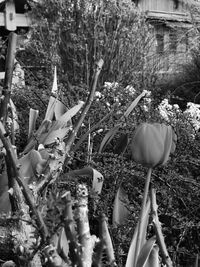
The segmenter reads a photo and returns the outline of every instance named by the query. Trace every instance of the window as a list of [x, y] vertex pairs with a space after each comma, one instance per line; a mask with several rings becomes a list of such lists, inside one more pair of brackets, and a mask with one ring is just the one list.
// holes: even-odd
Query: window
[[164, 51], [164, 34], [160, 33], [157, 33], [156, 36], [156, 40], [157, 44], [156, 47], [156, 52], [160, 54], [162, 54]]
[[178, 42], [177, 38], [178, 40], [177, 35], [178, 34], [174, 31], [173, 31], [169, 33], [169, 43], [170, 41], [169, 46], [169, 50], [174, 53], [177, 51], [177, 46]]

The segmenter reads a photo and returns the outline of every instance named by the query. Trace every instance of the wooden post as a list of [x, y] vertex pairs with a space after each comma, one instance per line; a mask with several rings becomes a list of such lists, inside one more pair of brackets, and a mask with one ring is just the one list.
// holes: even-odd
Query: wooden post
[[12, 31], [9, 35], [9, 40], [7, 53], [6, 60], [5, 74], [3, 90], [2, 89], [2, 94], [0, 108], [0, 120], [3, 122], [4, 126], [7, 119], [7, 106], [9, 102], [11, 91], [12, 79], [14, 63], [15, 56], [16, 50], [17, 36], [18, 35], [13, 32]]

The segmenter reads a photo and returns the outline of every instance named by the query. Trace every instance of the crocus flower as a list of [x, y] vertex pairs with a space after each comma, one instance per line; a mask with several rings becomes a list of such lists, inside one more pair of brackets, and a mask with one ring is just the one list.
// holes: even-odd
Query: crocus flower
[[136, 162], [141, 164], [150, 168], [154, 167], [158, 165], [163, 165], [168, 161], [170, 153], [173, 153], [175, 149], [176, 136], [171, 126], [168, 126], [164, 124], [155, 123], [151, 124], [147, 123], [143, 123], [135, 130], [134, 135], [132, 139], [131, 145], [132, 157]]

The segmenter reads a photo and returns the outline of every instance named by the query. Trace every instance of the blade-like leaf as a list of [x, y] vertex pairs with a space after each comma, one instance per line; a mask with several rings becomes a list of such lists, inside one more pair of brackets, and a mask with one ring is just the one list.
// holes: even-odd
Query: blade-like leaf
[[55, 116], [56, 120], [59, 120], [62, 115], [67, 112], [67, 108], [61, 101], [57, 100], [55, 106], [54, 110], [55, 114]]
[[38, 174], [39, 175], [40, 175], [45, 167], [46, 167], [47, 161], [43, 159], [42, 158], [39, 152], [35, 150], [31, 150], [29, 153], [24, 156], [19, 160], [20, 168], [19, 173], [20, 171], [21, 176], [25, 178], [26, 179], [28, 184], [32, 182], [33, 181], [37, 181]]
[[136, 267], [144, 267], [148, 259], [151, 252], [156, 241], [156, 236], [151, 237], [147, 242], [146, 240], [146, 242], [143, 247], [142, 247], [138, 257]]
[[[135, 255], [136, 245], [137, 237], [138, 227], [138, 223], [137, 226], [136, 226], [129, 250], [125, 267], [132, 267], [134, 266], [134, 262], [136, 262]], [[144, 220], [140, 223], [142, 223], [142, 246], [146, 237], [146, 231], [148, 223], [149, 218], [150, 206], [150, 200], [149, 200], [146, 205], [144, 217]]]
[[106, 220], [106, 217], [103, 213], [100, 218], [99, 231], [100, 238], [103, 242], [105, 246], [105, 249], [109, 264], [109, 266], [115, 262], [115, 256], [112, 242], [108, 228]]
[[[156, 245], [154, 245], [152, 250], [151, 251], [151, 252], [145, 265], [143, 266], [146, 267], [160, 267], [159, 260], [159, 247]], [[198, 267], [197, 265], [196, 267]]]
[[39, 143], [42, 144], [46, 145], [54, 143], [56, 139], [57, 138], [61, 140], [65, 139], [64, 138], [67, 134], [71, 128], [71, 123], [69, 121], [66, 123], [65, 123], [58, 121], [54, 121], [51, 126], [47, 133], [43, 133], [41, 134], [38, 139], [39, 139]]
[[39, 111], [31, 108], [29, 112], [29, 124], [28, 135], [28, 139], [30, 138], [35, 130], [36, 121], [38, 116]]
[[58, 93], [57, 78], [57, 69], [55, 65], [54, 72], [54, 78], [53, 82], [52, 91], [50, 91], [54, 94], [57, 94]]
[[102, 174], [95, 169], [94, 169], [90, 167], [86, 167], [78, 170], [70, 171], [68, 174], [73, 177], [80, 176], [88, 176], [93, 179], [92, 184], [92, 189], [99, 194], [101, 193], [102, 188], [104, 179]]
[[62, 256], [63, 259], [67, 259], [68, 258], [69, 250], [69, 243], [66, 236], [64, 227], [62, 227], [59, 234], [57, 246], [57, 251], [60, 256]]
[[99, 152], [99, 153], [103, 152], [105, 148], [110, 142], [113, 138], [119, 129], [120, 127], [120, 125], [118, 125], [109, 130], [103, 139], [100, 145]]
[[132, 103], [128, 108], [124, 114], [125, 115], [123, 116], [127, 118], [132, 111], [136, 106], [141, 99], [142, 98], [146, 95], [146, 92], [142, 92]]
[[115, 155], [116, 154], [120, 154], [119, 155], [124, 153], [127, 147], [128, 143], [128, 134], [126, 133], [127, 134], [122, 134], [118, 140], [117, 139], [117, 144], [114, 150]]
[[8, 179], [7, 172], [4, 170], [0, 176], [0, 215], [6, 213], [7, 215], [10, 211], [11, 213], [11, 205], [8, 190]]
[[56, 101], [57, 99], [55, 97], [51, 96], [49, 100], [48, 106], [47, 109], [45, 116], [45, 119], [43, 120], [53, 120], [55, 105], [56, 105]]
[[79, 101], [79, 103], [75, 106], [69, 110], [58, 119], [62, 122], [66, 122], [69, 121], [72, 117], [76, 115], [82, 107], [84, 103], [83, 101]]
[[14, 130], [15, 131], [19, 130], [18, 117], [16, 108], [11, 98], [10, 101], [11, 102], [9, 102], [12, 113], [13, 120]]
[[195, 267], [196, 267], [200, 266], [198, 265], [199, 259], [199, 254], [197, 252], [195, 262]]
[[127, 203], [128, 199], [128, 197], [126, 193], [122, 187], [119, 187], [119, 188], [115, 197], [114, 204], [112, 220], [113, 225], [114, 224], [123, 224], [127, 218], [129, 214], [129, 212], [126, 206], [125, 207], [125, 203]]
[[93, 169], [93, 178], [92, 185], [92, 189], [99, 194], [101, 193], [102, 188], [104, 180], [104, 179], [103, 175], [99, 172], [97, 170]]

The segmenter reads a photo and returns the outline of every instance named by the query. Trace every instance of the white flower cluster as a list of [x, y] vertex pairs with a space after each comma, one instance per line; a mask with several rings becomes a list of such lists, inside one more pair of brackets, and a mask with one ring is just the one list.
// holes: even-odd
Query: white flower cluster
[[193, 102], [188, 102], [187, 104], [187, 108], [184, 112], [185, 115], [187, 115], [191, 122], [193, 126], [196, 131], [200, 129], [200, 106], [199, 104], [191, 103]]
[[174, 123], [172, 122], [176, 123], [180, 114], [182, 113], [186, 119], [187, 121], [192, 127], [194, 131], [194, 132], [190, 134], [194, 137], [195, 137], [195, 133], [200, 129], [200, 105], [198, 104], [193, 103], [189, 102], [187, 104], [187, 109], [183, 112], [182, 112], [177, 104], [171, 105], [170, 103], [169, 105], [168, 99], [164, 99], [158, 107], [159, 112], [163, 119], [167, 122]]
[[179, 113], [180, 111], [180, 109], [178, 105], [177, 104], [173, 105], [169, 104], [169, 103], [168, 99], [164, 99], [160, 104], [158, 107], [158, 110], [162, 118], [168, 122], [172, 119], [175, 119], [176, 118], [175, 113]]

